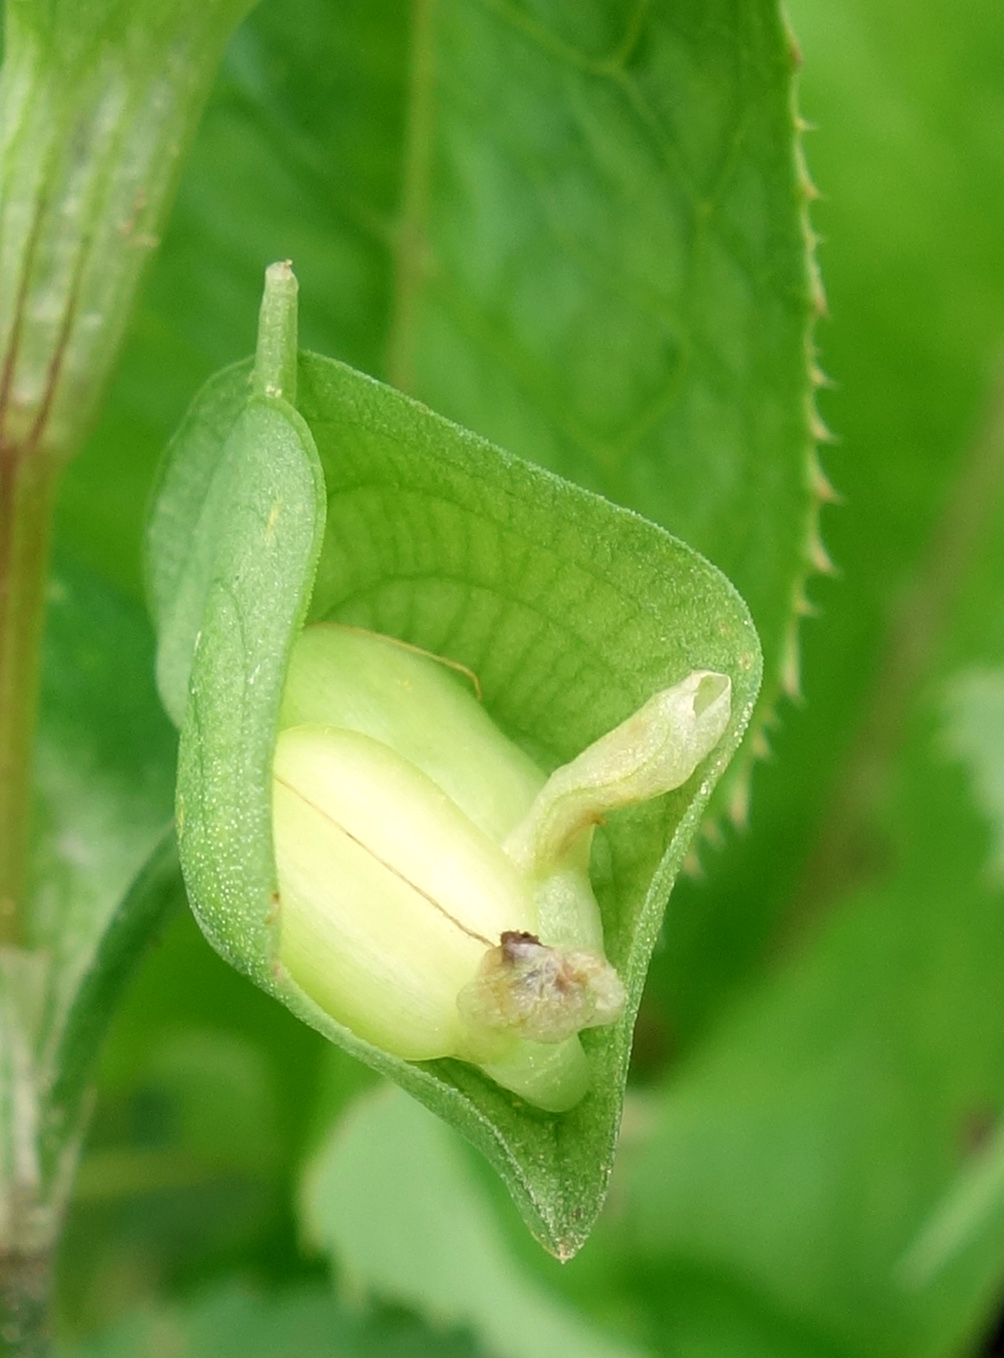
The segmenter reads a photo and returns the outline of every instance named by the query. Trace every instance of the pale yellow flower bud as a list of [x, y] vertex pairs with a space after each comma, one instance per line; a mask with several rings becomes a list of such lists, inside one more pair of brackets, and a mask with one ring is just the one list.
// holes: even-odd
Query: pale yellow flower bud
[[407, 1061], [452, 1057], [476, 1063], [497, 1082], [550, 1111], [565, 1111], [583, 1096], [590, 1080], [579, 1031], [617, 1021], [626, 1003], [620, 979], [603, 955], [602, 923], [588, 876], [590, 831], [602, 812], [680, 785], [720, 737], [728, 716], [729, 682], [723, 676], [701, 673], [668, 690], [549, 779], [487, 718], [471, 687], [442, 662], [387, 638], [323, 623], [305, 630], [291, 660], [273, 769], [273, 836], [279, 889], [278, 960], [294, 983], [357, 1036]]
[[323, 1008], [367, 1040], [406, 1059], [421, 1060], [457, 1054], [462, 1045], [457, 996], [505, 929], [535, 929], [536, 919], [531, 893], [503, 852], [422, 772], [384, 744], [355, 732], [305, 724], [281, 732], [275, 754], [273, 808], [275, 848], [281, 905], [279, 958], [293, 977]]

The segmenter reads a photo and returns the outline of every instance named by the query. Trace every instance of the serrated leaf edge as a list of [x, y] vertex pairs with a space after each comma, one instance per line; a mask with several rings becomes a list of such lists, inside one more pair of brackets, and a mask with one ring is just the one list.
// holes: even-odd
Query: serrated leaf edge
[[700, 842], [715, 846], [723, 842], [720, 820], [722, 811], [740, 833], [748, 828], [752, 778], [757, 763], [770, 758], [769, 731], [780, 723], [784, 700], [799, 706], [802, 702], [800, 629], [802, 620], [820, 615], [806, 588], [813, 576], [832, 576], [839, 574], [822, 541], [821, 512], [825, 505], [838, 505], [842, 497], [833, 487], [820, 462], [819, 446], [837, 441], [818, 413], [817, 391], [832, 385], [819, 365], [815, 337], [817, 323], [829, 313], [817, 256], [819, 238], [811, 225], [811, 204], [821, 196], [809, 173], [803, 138], [813, 127], [799, 114], [797, 80], [803, 57], [786, 13], [780, 12], [792, 68], [789, 103], [793, 141], [794, 184], [805, 251], [805, 287], [808, 304], [804, 332], [804, 349], [807, 380], [804, 415], [806, 436], [803, 486], [808, 496], [803, 533], [801, 568], [791, 586], [789, 619], [776, 669], [765, 668], [759, 699], [744, 740], [722, 782], [701, 831]]

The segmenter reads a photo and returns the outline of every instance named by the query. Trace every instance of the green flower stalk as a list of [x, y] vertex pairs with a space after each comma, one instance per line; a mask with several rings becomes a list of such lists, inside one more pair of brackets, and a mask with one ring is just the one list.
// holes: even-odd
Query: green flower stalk
[[278, 886], [277, 961], [292, 982], [337, 1021], [377, 1047], [412, 1062], [451, 1056], [479, 1065], [493, 1080], [547, 1111], [564, 1112], [584, 1097], [590, 1076], [579, 1032], [618, 1020], [626, 1002], [619, 976], [604, 956], [602, 922], [588, 873], [592, 832], [605, 814], [681, 786], [721, 738], [730, 713], [730, 681], [720, 673], [698, 672], [652, 698], [638, 712], [548, 778], [488, 717], [468, 683], [437, 658], [375, 634], [324, 622], [307, 628], [293, 647], [273, 764], [273, 839]]

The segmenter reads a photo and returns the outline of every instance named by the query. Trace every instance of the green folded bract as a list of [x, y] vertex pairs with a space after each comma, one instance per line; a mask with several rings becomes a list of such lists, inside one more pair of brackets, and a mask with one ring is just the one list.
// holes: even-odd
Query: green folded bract
[[295, 280], [287, 265], [268, 270], [256, 361], [220, 372], [200, 393], [168, 450], [148, 529], [149, 586], [158, 635], [157, 686], [181, 734], [176, 807], [180, 855], [190, 902], [206, 936], [222, 955], [327, 1037], [398, 1082], [461, 1130], [493, 1160], [541, 1243], [566, 1258], [587, 1236], [609, 1177], [637, 1006], [668, 894], [716, 783], [739, 744], [757, 696], [762, 660], [748, 609], [718, 570], [661, 529], [502, 451], [358, 372], [296, 349]]

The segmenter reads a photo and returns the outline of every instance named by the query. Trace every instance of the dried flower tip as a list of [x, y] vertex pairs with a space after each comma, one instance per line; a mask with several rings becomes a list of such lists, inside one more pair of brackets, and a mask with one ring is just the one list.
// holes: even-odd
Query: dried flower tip
[[585, 949], [568, 949], [546, 946], [533, 933], [510, 931], [502, 933], [500, 945], [485, 952], [475, 980], [460, 992], [457, 1002], [461, 1017], [475, 1033], [482, 1029], [548, 1045], [564, 1042], [585, 1028], [605, 1025], [616, 1021], [624, 1011], [625, 993], [617, 973], [599, 953]]

